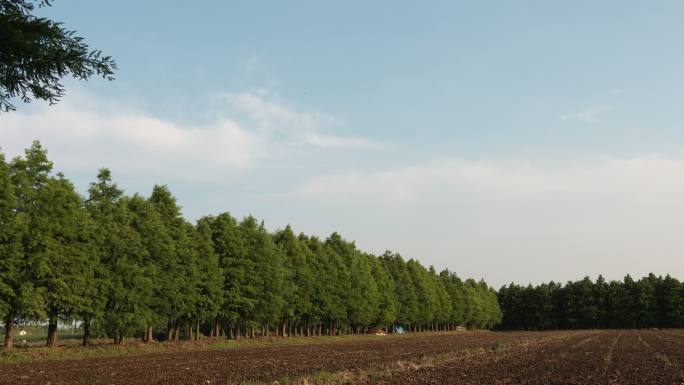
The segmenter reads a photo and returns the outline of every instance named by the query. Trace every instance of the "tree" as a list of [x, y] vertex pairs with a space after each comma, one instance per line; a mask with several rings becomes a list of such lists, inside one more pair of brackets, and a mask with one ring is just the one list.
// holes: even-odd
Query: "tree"
[[299, 235], [300, 241], [307, 246], [312, 256], [312, 269], [317, 272], [314, 285], [315, 293], [313, 300], [312, 318], [307, 326], [307, 335], [311, 333], [309, 327], [319, 325], [319, 331], [323, 323], [327, 323], [328, 334], [333, 335], [337, 333], [338, 327], [348, 319], [347, 315], [346, 300], [350, 287], [348, 276], [348, 271], [340, 256], [335, 252], [331, 246], [322, 242], [318, 238]]
[[399, 305], [395, 294], [396, 286], [390, 273], [382, 262], [376, 256], [365, 254], [371, 269], [373, 279], [377, 287], [378, 296], [377, 305], [377, 314], [373, 324], [379, 326], [387, 328], [397, 319]]
[[[21, 310], [26, 308], [23, 303], [22, 294], [29, 294], [33, 292], [31, 283], [24, 281], [29, 272], [24, 255], [21, 235], [27, 230], [21, 227], [21, 219], [17, 212], [18, 203], [11, 177], [9, 165], [5, 161], [4, 154], [0, 153], [0, 315], [5, 324], [5, 337], [4, 346], [7, 351], [13, 351], [13, 327], [16, 317], [20, 316]], [[29, 295], [30, 299], [34, 296]]]
[[343, 293], [345, 301], [348, 326], [358, 330], [370, 326], [371, 322], [376, 318], [376, 312], [378, 300], [378, 296], [377, 287], [373, 279], [370, 267], [366, 259], [357, 249], [354, 243], [345, 241], [338, 233], [333, 233], [326, 241], [326, 245], [331, 251], [335, 253], [341, 262], [345, 265], [347, 274], [344, 276], [343, 280], [348, 286]]
[[668, 275], [662, 281], [659, 296], [659, 318], [660, 327], [681, 328], [684, 324], [684, 290], [681, 283], [676, 279]]
[[285, 274], [283, 262], [284, 257], [282, 251], [274, 244], [271, 236], [266, 230], [263, 223], [258, 224], [255, 218], [248, 216], [240, 223], [238, 227], [245, 244], [247, 263], [250, 278], [243, 294], [255, 305], [250, 309], [243, 309], [242, 318], [253, 327], [264, 327], [264, 332], [268, 332], [268, 325], [275, 323], [282, 316], [285, 303], [282, 293]]
[[420, 263], [411, 258], [406, 265], [414, 287], [418, 301], [418, 312], [414, 321], [419, 326], [421, 331], [427, 326], [436, 320], [438, 301], [437, 293], [435, 285], [429, 273]]
[[67, 319], [92, 306], [88, 303], [91, 298], [92, 282], [97, 264], [97, 259], [91, 258], [90, 247], [90, 227], [81, 197], [76, 193], [73, 185], [60, 174], [55, 178], [51, 178], [48, 183], [49, 203], [43, 206], [43, 234], [41, 249], [37, 254], [40, 271], [35, 282], [44, 289], [47, 314], [49, 322], [47, 346], [56, 346], [58, 319]]
[[283, 285], [283, 293], [285, 304], [283, 315], [283, 335], [285, 335], [286, 326], [285, 321], [288, 320], [291, 326], [292, 322], [311, 321], [313, 314], [313, 306], [312, 301], [314, 294], [314, 273], [311, 268], [310, 254], [308, 248], [297, 238], [289, 225], [285, 229], [277, 232], [274, 236], [274, 241], [281, 249], [284, 254], [284, 267], [285, 275]]
[[80, 80], [86, 80], [95, 74], [111, 81], [117, 65], [110, 56], [105, 56], [98, 50], [90, 51], [88, 45], [73, 31], [63, 28], [61, 23], [45, 18], [39, 18], [32, 14], [36, 7], [50, 6], [50, 0], [0, 0], [0, 113], [16, 109], [10, 100], [18, 96], [23, 102], [29, 102], [32, 98], [45, 100], [52, 104], [57, 103], [66, 91], [60, 81], [64, 77], [70, 76]]
[[[6, 324], [9, 330], [14, 322], [29, 319], [44, 319], [46, 315], [45, 306], [45, 287], [39, 284], [44, 275], [45, 251], [50, 233], [49, 219], [45, 211], [50, 205], [50, 173], [53, 166], [47, 157], [47, 153], [36, 140], [25, 152], [24, 158], [14, 158], [9, 165], [15, 199], [13, 219], [17, 230], [9, 240], [7, 252], [8, 259], [3, 263], [5, 282], [11, 290], [8, 298], [4, 301], [8, 304]], [[12, 346], [12, 332], [6, 334], [6, 346], [9, 351]], [[17, 249], [17, 240], [21, 246]]]
[[[249, 291], [249, 265], [247, 260], [245, 243], [238, 229], [237, 221], [228, 213], [222, 213], [215, 217], [207, 217], [203, 218], [211, 229], [212, 240], [218, 259], [220, 268], [223, 273], [223, 301], [218, 315], [226, 321], [225, 333], [227, 338], [240, 338], [241, 334], [239, 322], [241, 314], [245, 313], [254, 306], [254, 302], [243, 294]], [[219, 335], [218, 316], [213, 327], [215, 336]], [[235, 326], [235, 334], [232, 332]]]
[[409, 327], [414, 323], [418, 316], [418, 298], [416, 294], [416, 290], [409, 274], [406, 263], [399, 254], [394, 254], [390, 251], [386, 251], [381, 258], [382, 262], [393, 279], [395, 290], [395, 296], [397, 303], [397, 314], [394, 320], [400, 324]]
[[[213, 321], [219, 316], [221, 308], [223, 304], [223, 291], [224, 279], [223, 272], [219, 264], [219, 259], [214, 247], [212, 236], [211, 221], [207, 218], [199, 219], [196, 225], [194, 235], [197, 258], [197, 269], [199, 276], [196, 281], [198, 297], [194, 307], [194, 315], [197, 321], [202, 320], [208, 320]], [[199, 325], [197, 325], [196, 332], [197, 340], [199, 337]]]
[[167, 186], [155, 185], [149, 200], [160, 216], [162, 224], [162, 229], [169, 237], [167, 247], [158, 254], [154, 262], [161, 270], [161, 274], [155, 282], [155, 287], [161, 288], [157, 297], [162, 300], [157, 302], [156, 313], [166, 317], [168, 322], [169, 339], [179, 340], [180, 328], [181, 324], [190, 321], [192, 310], [192, 306], [197, 299], [197, 292], [198, 288], [195, 282], [197, 278], [196, 253], [192, 246], [191, 226], [184, 219], [175, 197], [171, 193]]
[[99, 259], [101, 273], [99, 290], [103, 292], [102, 304], [83, 314], [84, 328], [84, 344], [89, 336], [89, 325], [92, 317], [98, 317], [108, 334], [118, 343], [123, 343], [124, 337], [142, 326], [144, 317], [149, 311], [149, 303], [152, 292], [152, 281], [147, 273], [146, 260], [148, 253], [140, 233], [136, 228], [140, 226], [138, 217], [141, 206], [145, 205], [145, 200], [138, 196], [130, 198], [123, 195], [123, 191], [112, 182], [109, 170], [103, 169], [99, 172], [97, 182], [91, 184], [85, 206], [97, 230], [93, 238], [93, 247]]
[[131, 197], [124, 196], [120, 200], [119, 213], [124, 216], [119, 220], [122, 239], [129, 239], [129, 249], [128, 258], [121, 259], [119, 264], [112, 267], [116, 269], [124, 269], [129, 271], [130, 276], [120, 277], [114, 272], [114, 282], [121, 286], [114, 292], [121, 292], [125, 293], [130, 290], [138, 291], [129, 293], [132, 306], [120, 308], [128, 321], [119, 325], [122, 329], [112, 331], [120, 344], [123, 337], [136, 330], [146, 326], [146, 331], [143, 338], [144, 342], [150, 342], [154, 340], [153, 327], [164, 321], [163, 313], [158, 309], [163, 308], [166, 298], [164, 294], [164, 288], [163, 266], [159, 263], [162, 259], [159, 255], [166, 255], [172, 243], [163, 223], [161, 216], [151, 202], [140, 195], [136, 194]]

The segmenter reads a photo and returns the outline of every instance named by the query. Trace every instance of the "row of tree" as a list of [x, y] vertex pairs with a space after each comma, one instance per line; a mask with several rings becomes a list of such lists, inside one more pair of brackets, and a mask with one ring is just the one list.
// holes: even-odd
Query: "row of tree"
[[506, 329], [545, 330], [554, 329], [623, 328], [635, 328], [658, 327], [663, 328], [684, 327], [684, 284], [668, 275], [664, 277], [651, 274], [636, 281], [628, 275], [621, 281], [607, 281], [600, 275], [595, 282], [587, 277], [581, 280], [563, 285], [552, 282], [535, 286], [521, 286], [513, 284], [502, 287], [498, 293], [499, 302], [503, 313], [503, 318], [499, 328]]
[[492, 328], [502, 319], [496, 293], [484, 281], [462, 280], [450, 271], [439, 272], [390, 252], [378, 257], [361, 251], [336, 233], [323, 240], [302, 234], [296, 235], [289, 226], [272, 234], [251, 216], [238, 221], [228, 213], [203, 217], [193, 224], [184, 219], [175, 198], [166, 186], [155, 186], [149, 197], [127, 196], [112, 181], [109, 170], [103, 168], [84, 199], [64, 175], [52, 173], [53, 166], [40, 144], [35, 141], [23, 156], [7, 161], [0, 153], [0, 314], [4, 320], [6, 350], [12, 350], [13, 326], [18, 322], [46, 319], [48, 323], [47, 346], [55, 346], [59, 322], [78, 320], [83, 325], [85, 346], [94, 333], [105, 334], [121, 344], [125, 337], [137, 336], [146, 341], [160, 339], [199, 338], [200, 329], [207, 335], [234, 338], [258, 335], [309, 335], [355, 333], [400, 325], [409, 330], [444, 330], [460, 325], [476, 328]]

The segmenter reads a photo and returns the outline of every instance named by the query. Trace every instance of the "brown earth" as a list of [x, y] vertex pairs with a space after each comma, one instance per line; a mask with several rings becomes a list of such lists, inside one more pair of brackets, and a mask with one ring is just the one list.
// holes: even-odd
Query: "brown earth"
[[434, 333], [364, 339], [356, 337], [332, 342], [324, 338], [303, 345], [273, 346], [150, 354], [111, 358], [94, 358], [26, 364], [0, 365], [0, 384], [170, 384], [232, 384], [285, 382], [285, 378], [293, 380], [306, 377], [315, 379], [303, 382], [311, 384], [317, 382], [315, 372], [343, 372], [344, 376], [331, 376], [339, 383], [364, 384], [633, 384], [684, 385], [684, 336], [680, 331], [626, 330], [620, 331], [507, 332]]
[[510, 350], [468, 357], [463, 360], [454, 360], [409, 371], [397, 372], [358, 382], [365, 384], [456, 384], [460, 385], [515, 384], [543, 385], [564, 384], [677, 385], [684, 384], [684, 336], [675, 332], [646, 330], [619, 330], [615, 331], [600, 331], [530, 344], [521, 344]]

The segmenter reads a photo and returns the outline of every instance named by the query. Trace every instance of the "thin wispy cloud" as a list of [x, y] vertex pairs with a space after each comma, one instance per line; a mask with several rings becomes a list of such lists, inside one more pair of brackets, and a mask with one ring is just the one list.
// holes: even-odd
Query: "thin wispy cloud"
[[602, 115], [607, 112], [607, 108], [600, 106], [595, 107], [590, 107], [576, 112], [561, 116], [559, 120], [570, 121], [578, 121], [583, 123], [594, 124], [600, 122]]
[[329, 128], [339, 124], [339, 120], [331, 116], [317, 112], [303, 111], [289, 106], [275, 97], [267, 90], [262, 89], [253, 92], [231, 93], [223, 93], [215, 96], [225, 101], [230, 110], [240, 114], [245, 114], [250, 126], [263, 133], [284, 138], [297, 144], [301, 144], [324, 148], [355, 149], [368, 149], [381, 148], [381, 144], [362, 137], [337, 135], [328, 132]]

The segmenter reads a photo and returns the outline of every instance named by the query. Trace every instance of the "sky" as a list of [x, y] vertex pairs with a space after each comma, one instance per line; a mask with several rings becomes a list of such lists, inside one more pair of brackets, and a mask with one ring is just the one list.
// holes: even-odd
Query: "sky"
[[379, 254], [388, 249], [440, 269], [448, 268], [463, 277], [483, 278], [492, 285], [573, 280], [600, 274], [609, 279], [667, 273], [684, 279], [684, 140], [683, 1], [588, 1], [373, 1], [320, 2], [208, 1], [197, 2], [61, 0], [38, 12], [79, 32], [90, 46], [114, 57], [119, 67], [115, 80], [65, 81], [68, 93], [58, 105], [16, 103], [18, 111], [0, 115], [0, 147], [9, 157], [19, 155], [36, 138], [46, 147], [57, 171], [64, 172], [84, 195], [100, 167], [110, 167], [116, 182], [129, 193], [149, 194], [154, 184], [168, 184], [189, 220], [227, 211], [239, 218], [250, 214], [265, 221], [271, 231], [291, 224], [295, 230], [324, 238], [335, 230], [363, 250]]

